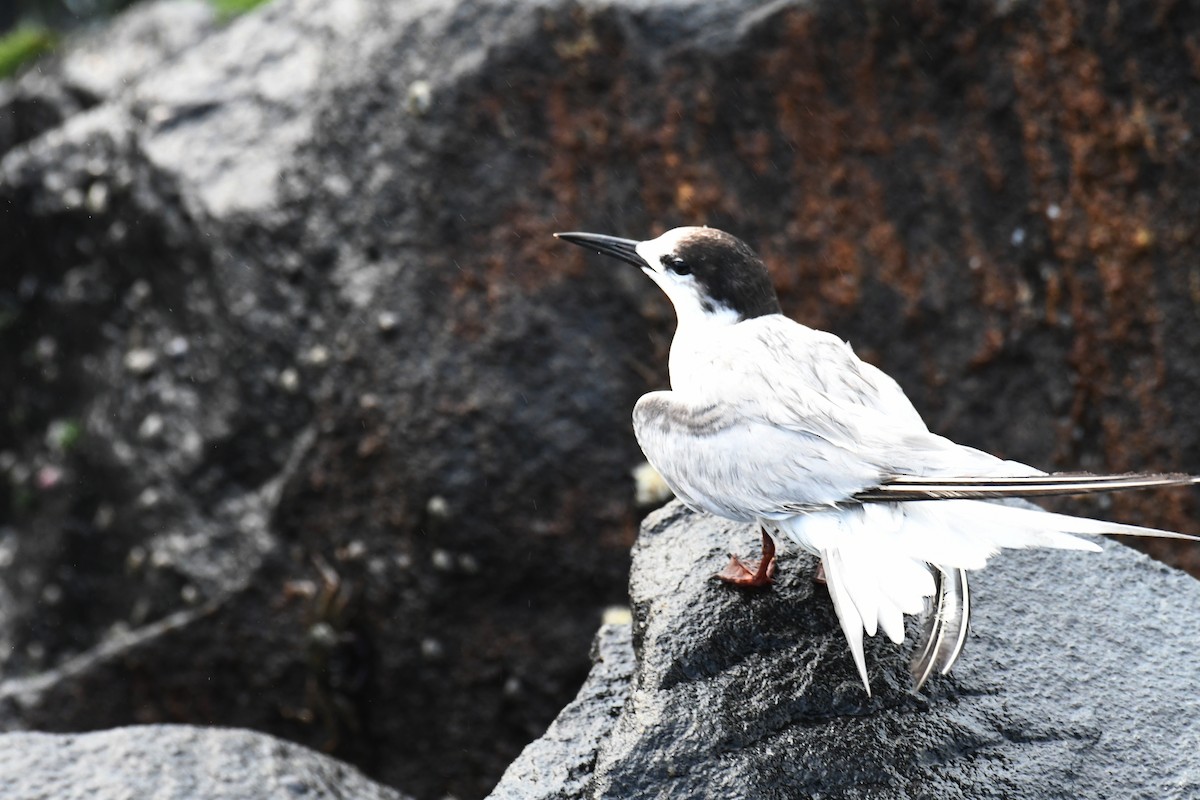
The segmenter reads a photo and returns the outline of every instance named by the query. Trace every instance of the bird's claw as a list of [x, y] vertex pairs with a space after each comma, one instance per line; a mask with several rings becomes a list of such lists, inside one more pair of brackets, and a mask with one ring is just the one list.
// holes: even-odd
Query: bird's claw
[[764, 587], [773, 584], [773, 577], [776, 567], [776, 561], [774, 557], [762, 560], [750, 568], [737, 557], [731, 555], [730, 563], [720, 572], [715, 576], [721, 581], [732, 585], [744, 587]]
[[743, 562], [735, 555], [731, 555], [730, 563], [720, 572], [716, 576], [719, 580], [732, 585], [744, 587], [761, 587], [770, 586], [773, 582], [773, 576], [776, 570], [776, 560], [774, 543], [764, 529], [762, 533], [763, 553], [762, 559], [752, 568]]

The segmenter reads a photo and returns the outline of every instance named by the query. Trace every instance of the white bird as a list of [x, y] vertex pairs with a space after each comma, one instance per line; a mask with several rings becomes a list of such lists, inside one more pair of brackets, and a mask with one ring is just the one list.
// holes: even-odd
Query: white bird
[[981, 569], [1001, 548], [1054, 548], [1099, 551], [1099, 546], [1076, 535], [1115, 534], [1197, 539], [1180, 533], [1052, 513], [1019, 499], [1200, 483], [1200, 478], [1177, 474], [1051, 474], [962, 445], [931, 432], [895, 379], [857, 357], [846, 341], [783, 317], [767, 268], [746, 244], [726, 232], [704, 227], [682, 227], [643, 242], [592, 233], [558, 233], [559, 238], [640, 267], [670, 298], [679, 320], [669, 356], [670, 391], [653, 391], [640, 398], [633, 412], [634, 432], [647, 458], [683, 502], [694, 509], [761, 526], [764, 552], [759, 564], [747, 566], [735, 557], [719, 577], [735, 585], [769, 585], [775, 567], [773, 533], [820, 557], [832, 602], [866, 691], [871, 694], [862, 638], [881, 630], [897, 645], [905, 641], [904, 615], [925, 614], [924, 634], [910, 665], [917, 690], [935, 672], [946, 674], [960, 655], [968, 632], [970, 605], [967, 570]]

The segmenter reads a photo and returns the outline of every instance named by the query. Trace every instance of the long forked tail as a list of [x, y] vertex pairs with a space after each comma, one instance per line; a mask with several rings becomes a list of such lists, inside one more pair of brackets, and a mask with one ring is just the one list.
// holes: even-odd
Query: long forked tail
[[934, 673], [947, 674], [952, 668], [965, 646], [970, 624], [971, 602], [967, 571], [962, 569], [951, 569], [945, 572], [936, 570], [937, 590], [932, 601], [927, 604], [923, 631], [910, 665], [915, 690], [919, 690]]

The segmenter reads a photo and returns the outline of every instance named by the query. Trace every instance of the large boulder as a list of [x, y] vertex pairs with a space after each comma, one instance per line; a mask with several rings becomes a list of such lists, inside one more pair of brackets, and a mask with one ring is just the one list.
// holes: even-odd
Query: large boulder
[[[604, 607], [624, 601], [628, 549], [639, 521], [630, 471], [640, 460], [627, 415], [640, 392], [663, 385], [672, 311], [643, 276], [553, 241], [551, 231], [577, 228], [644, 237], [676, 224], [711, 223], [734, 231], [763, 251], [790, 314], [840, 334], [900, 379], [937, 431], [1040, 467], [1193, 468], [1200, 464], [1200, 328], [1195, 326], [1200, 113], [1191, 94], [1195, 10], [1183, 3], [1149, 16], [1136, 4], [944, 4], [739, 1], [278, 0], [223, 27], [194, 1], [146, 6], [0, 92], [0, 470], [0, 727], [74, 731], [140, 722], [200, 722], [253, 727], [339, 754], [385, 782], [426, 797], [478, 797], [574, 693], [587, 671], [587, 646]], [[1123, 519], [1193, 530], [1194, 494], [1115, 500]]]
[[29, 733], [0, 734], [0, 784], [3, 796], [12, 800], [51, 798], [58, 800], [125, 800], [132, 798], [160, 800], [244, 800], [248, 798], [319, 798], [323, 800], [406, 800], [400, 793], [372, 782], [356, 770], [336, 760], [291, 743], [249, 731], [167, 725], [122, 728], [80, 735]]
[[766, 592], [746, 592], [718, 583], [713, 577], [731, 549], [750, 549], [758, 532], [672, 505], [647, 520], [635, 549], [631, 580], [633, 662], [627, 641], [611, 630], [601, 640], [600, 661], [575, 702], [510, 768], [491, 797], [575, 800], [608, 798], [919, 797], [1030, 798], [1189, 797], [1200, 792], [1194, 757], [1200, 742], [1200, 718], [1186, 710], [1195, 707], [1194, 622], [1200, 611], [1200, 582], [1119, 544], [1108, 542], [1101, 554], [1055, 551], [1005, 553], [973, 579], [976, 614], [964, 656], [949, 677], [934, 677], [922, 693], [911, 691], [905, 651], [880, 636], [867, 641], [873, 697], [864, 692], [825, 588], [814, 583], [812, 557], [782, 557], [778, 583]]

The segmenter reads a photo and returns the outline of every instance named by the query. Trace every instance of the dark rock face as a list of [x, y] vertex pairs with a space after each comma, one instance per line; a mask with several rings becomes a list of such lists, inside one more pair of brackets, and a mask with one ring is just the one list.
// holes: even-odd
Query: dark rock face
[[[141, 722], [199, 722], [254, 727], [336, 753], [384, 781], [426, 797], [478, 797], [571, 696], [587, 671], [587, 646], [603, 607], [624, 600], [627, 551], [637, 525], [629, 470], [640, 461], [627, 416], [639, 393], [663, 385], [672, 312], [643, 277], [553, 242], [550, 232], [572, 228], [646, 237], [678, 223], [721, 225], [757, 246], [771, 268], [788, 313], [839, 333], [900, 380], [939, 432], [1044, 467], [1199, 469], [1200, 328], [1195, 327], [1200, 113], [1192, 96], [1195, 9], [1181, 3], [1152, 16], [1133, 3], [956, 5], [700, 2], [594, 4], [490, 1], [280, 0], [223, 28], [196, 2], [141, 6], [107, 32], [0, 90], [0, 474], [0, 726], [70, 731]], [[1196, 532], [1194, 495], [1115, 500], [1120, 518]]]
[[[0, 399], [11, 425], [0, 431], [7, 487], [0, 495], [0, 668], [0, 726], [63, 731], [167, 720], [254, 727], [336, 753], [386, 781], [431, 796], [481, 797], [524, 744], [542, 732], [586, 676], [588, 646], [604, 606], [624, 600], [628, 552], [637, 523], [630, 470], [641, 460], [630, 434], [628, 410], [646, 383], [631, 361], [649, 349], [628, 298], [602, 274], [571, 280], [572, 268], [512, 248], [500, 182], [461, 210], [475, 233], [438, 228], [449, 206], [424, 194], [473, 191], [472, 178], [423, 151], [420, 90], [410, 111], [405, 93], [429, 68], [441, 126], [457, 126], [456, 86], [477, 79], [477, 65], [427, 62], [464, 22], [441, 4], [310, 3], [275, 8], [209, 35], [108, 100], [9, 150], [0, 166], [0, 305], [4, 312]], [[518, 8], [480, 9], [459, 36], [478, 29], [519, 39], [534, 20]]]
[[[630, 696], [615, 721], [603, 698], [621, 698], [623, 673], [601, 662], [563, 717], [511, 767], [492, 797], [655, 798], [926, 797], [1025, 798], [1188, 797], [1200, 792], [1193, 745], [1200, 742], [1200, 719], [1180, 711], [1195, 705], [1194, 620], [1200, 609], [1200, 583], [1119, 544], [1109, 543], [1102, 554], [1027, 552], [1002, 554], [974, 579], [977, 612], [967, 650], [951, 676], [934, 679], [920, 695], [910, 691], [905, 652], [877, 636], [867, 644], [874, 698], [864, 694], [824, 587], [812, 583], [814, 561], [806, 556], [781, 559], [779, 583], [768, 592], [740, 592], [713, 580], [729, 549], [753, 545], [756, 531], [690, 512], [675, 503], [647, 520], [635, 550], [631, 584], [636, 665], [625, 681]], [[579, 730], [580, 708], [591, 709], [588, 727], [601, 741], [577, 735], [569, 752], [562, 752], [563, 729]], [[548, 764], [586, 760], [590, 773], [554, 774]]]
[[82, 735], [57, 735], [37, 733], [12, 733], [0, 735], [0, 780], [6, 799], [53, 798], [60, 800], [123, 800], [132, 796], [160, 800], [244, 800], [248, 798], [314, 797], [338, 800], [404, 800], [404, 795], [373, 783], [352, 768], [333, 759], [272, 737], [247, 731], [162, 725], [124, 728]]

